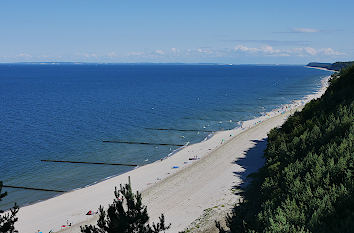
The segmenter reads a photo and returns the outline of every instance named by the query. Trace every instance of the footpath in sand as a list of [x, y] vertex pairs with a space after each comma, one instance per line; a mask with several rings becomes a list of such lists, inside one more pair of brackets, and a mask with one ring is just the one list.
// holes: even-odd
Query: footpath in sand
[[[256, 119], [244, 122], [241, 128], [218, 132], [209, 139], [199, 143], [187, 146], [173, 155], [161, 161], [160, 160], [88, 187], [63, 194], [54, 198], [21, 208], [18, 216], [19, 220], [16, 226], [20, 233], [30, 233], [39, 231], [46, 232], [80, 232], [80, 225], [95, 224], [98, 216], [87, 216], [86, 213], [91, 210], [96, 212], [100, 204], [106, 208], [112, 202], [114, 187], [128, 182], [128, 176], [130, 176], [133, 190], [138, 190], [142, 193], [143, 203], [147, 206], [151, 222], [156, 222], [161, 213], [164, 213], [166, 221], [172, 224], [169, 232], [173, 233], [188, 229], [193, 232], [203, 231], [212, 229], [214, 225], [214, 220], [222, 219], [239, 199], [237, 187], [242, 184], [247, 174], [257, 170], [263, 163], [262, 155], [266, 145], [265, 141], [267, 134], [272, 128], [281, 126], [285, 119], [311, 99], [321, 96], [327, 86], [328, 78], [323, 81], [323, 87], [318, 93], [309, 96], [305, 99], [283, 107]], [[199, 160], [188, 160], [196, 156]], [[70, 227], [65, 225], [71, 223]]]

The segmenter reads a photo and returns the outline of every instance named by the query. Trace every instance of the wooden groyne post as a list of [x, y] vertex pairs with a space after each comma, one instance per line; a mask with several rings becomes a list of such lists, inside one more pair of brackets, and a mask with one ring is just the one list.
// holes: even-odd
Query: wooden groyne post
[[30, 190], [43, 191], [52, 192], [56, 192], [63, 193], [67, 191], [59, 190], [48, 189], [38, 188], [29, 187], [19, 186], [7, 185], [3, 185], [3, 187], [10, 188], [21, 189]]
[[135, 167], [139, 165], [135, 164], [131, 164], [117, 163], [113, 163], [97, 162], [92, 162], [78, 161], [74, 161], [58, 160], [40, 160], [43, 162], [50, 162], [61, 163], [65, 163], [82, 164], [88, 164], [103, 165], [107, 165], [124, 166], [130, 166]]
[[165, 146], [178, 146], [176, 147], [186, 146], [181, 144], [164, 143], [158, 143], [142, 142], [135, 142], [125, 141], [109, 140], [105, 140], [101, 142], [106, 143], [113, 143], [130, 144], [135, 144], [148, 145]]
[[201, 130], [197, 129], [183, 129], [167, 128], [143, 128], [149, 130], [165, 131], [173, 131], [188, 132], [213, 132], [215, 131], [200, 129]]

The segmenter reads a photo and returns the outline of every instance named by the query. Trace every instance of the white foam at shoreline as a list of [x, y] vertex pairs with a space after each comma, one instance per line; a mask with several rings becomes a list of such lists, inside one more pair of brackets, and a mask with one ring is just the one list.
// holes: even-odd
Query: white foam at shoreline
[[321, 80], [321, 88], [314, 93], [312, 94], [307, 95], [302, 98], [297, 100], [293, 100], [292, 103], [288, 104], [284, 104], [277, 108], [272, 110], [272, 111], [264, 113], [263, 115], [250, 120], [240, 122], [242, 130], [243, 129], [249, 128], [264, 121], [265, 120], [278, 115], [280, 114], [284, 114], [286, 112], [304, 105], [311, 101], [311, 100], [316, 99], [322, 96], [326, 90], [329, 84], [329, 80], [332, 76], [327, 76], [322, 79]]
[[[60, 224], [65, 224], [66, 220], [79, 225], [83, 222], [92, 221], [84, 214], [89, 209], [96, 210], [100, 204], [106, 206], [113, 200], [113, 187], [127, 181], [127, 177], [131, 176], [133, 180], [133, 189], [141, 191], [149, 197], [147, 193], [157, 184], [162, 181], [193, 166], [199, 163], [196, 161], [189, 161], [188, 158], [196, 156], [202, 160], [207, 159], [209, 154], [214, 153], [243, 132], [271, 118], [287, 113], [292, 110], [302, 106], [314, 98], [319, 98], [327, 88], [329, 76], [321, 80], [322, 86], [316, 93], [308, 95], [301, 99], [293, 101], [293, 103], [284, 105], [257, 118], [242, 122], [241, 126], [230, 130], [215, 132], [206, 140], [180, 148], [175, 152], [162, 161], [159, 160], [128, 172], [102, 181], [81, 189], [77, 189], [59, 196], [28, 206], [21, 208], [19, 219], [19, 228], [20, 232], [33, 232], [39, 229], [45, 232], [52, 229], [56, 231], [60, 229]], [[152, 219], [156, 219], [155, 213], [151, 214]], [[145, 200], [149, 205], [153, 200]], [[178, 169], [172, 169], [173, 166], [178, 166]], [[155, 212], [160, 212], [157, 207]]]

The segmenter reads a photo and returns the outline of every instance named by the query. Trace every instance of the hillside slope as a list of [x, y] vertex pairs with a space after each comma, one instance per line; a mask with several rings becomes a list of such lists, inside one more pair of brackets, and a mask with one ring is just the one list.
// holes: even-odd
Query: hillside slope
[[296, 113], [286, 121], [282, 127], [274, 129], [268, 134], [268, 144], [265, 153], [266, 162], [263, 168], [253, 175], [253, 181], [245, 191], [243, 202], [236, 205], [233, 211], [233, 215], [228, 218], [228, 224], [231, 232], [354, 232], [354, 116], [354, 66], [342, 71], [332, 79], [331, 84], [322, 98], [312, 101], [304, 107], [302, 111]]

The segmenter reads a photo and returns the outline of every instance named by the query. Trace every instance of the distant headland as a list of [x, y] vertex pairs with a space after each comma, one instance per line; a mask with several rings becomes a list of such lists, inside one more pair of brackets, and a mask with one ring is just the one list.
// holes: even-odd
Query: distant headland
[[328, 69], [329, 70], [340, 71], [340, 70], [349, 66], [354, 65], [354, 61], [350, 61], [346, 62], [343, 62], [327, 63], [311, 62], [307, 64], [308, 67], [312, 67]]

